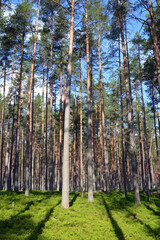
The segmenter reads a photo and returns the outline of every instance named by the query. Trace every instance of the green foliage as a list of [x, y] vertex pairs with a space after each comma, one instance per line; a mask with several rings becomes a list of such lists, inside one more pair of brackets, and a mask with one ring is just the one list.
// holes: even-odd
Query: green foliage
[[16, 240], [20, 239], [35, 240], [51, 240], [86, 239], [90, 240], [119, 239], [147, 240], [158, 239], [160, 238], [160, 197], [158, 194], [154, 194], [151, 198], [150, 203], [146, 202], [146, 196], [141, 193], [141, 205], [134, 205], [133, 200], [134, 197], [132, 193], [128, 193], [128, 197], [126, 200], [123, 193], [115, 192], [108, 195], [102, 192], [94, 194], [94, 202], [91, 203], [87, 201], [87, 194], [86, 192], [84, 198], [81, 198], [79, 193], [70, 193], [70, 209], [64, 210], [61, 206], [61, 194], [57, 192], [51, 194], [48, 192], [33, 191], [27, 199], [23, 193], [4, 192], [0, 191], [0, 239], [7, 240]]

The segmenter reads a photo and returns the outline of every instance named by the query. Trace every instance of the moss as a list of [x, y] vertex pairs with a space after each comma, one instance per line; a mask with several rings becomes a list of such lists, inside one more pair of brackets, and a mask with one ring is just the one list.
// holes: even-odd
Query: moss
[[153, 195], [149, 204], [146, 200], [146, 196], [141, 193], [141, 205], [134, 205], [134, 197], [132, 192], [129, 192], [126, 200], [123, 193], [113, 192], [109, 195], [104, 193], [94, 193], [94, 201], [91, 203], [87, 201], [87, 192], [83, 198], [81, 198], [79, 193], [70, 193], [70, 208], [66, 210], [61, 207], [61, 195], [58, 191], [51, 194], [48, 192], [33, 191], [27, 199], [23, 193], [5, 192], [0, 190], [0, 239], [7, 240], [59, 240], [79, 240], [83, 239], [88, 240], [124, 239], [143, 240], [160, 239], [160, 195]]

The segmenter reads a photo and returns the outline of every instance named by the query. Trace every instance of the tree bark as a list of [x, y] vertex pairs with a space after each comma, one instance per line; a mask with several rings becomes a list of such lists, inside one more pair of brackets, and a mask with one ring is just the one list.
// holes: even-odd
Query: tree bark
[[6, 69], [7, 59], [5, 60], [4, 73], [4, 77], [3, 92], [3, 97], [2, 110], [1, 119], [0, 134], [0, 190], [2, 190], [3, 186], [2, 179], [3, 171], [2, 172], [3, 167], [2, 169], [3, 163], [2, 165], [3, 161], [3, 145], [4, 125], [3, 127], [4, 123], [4, 119], [5, 107], [5, 95], [6, 79]]
[[85, 0], [85, 13], [86, 31], [86, 45], [87, 63], [87, 93], [88, 111], [88, 150], [87, 154], [88, 166], [88, 201], [93, 201], [93, 169], [92, 152], [92, 129], [91, 124], [92, 126], [91, 119], [91, 90], [90, 73], [90, 65], [89, 48], [89, 41], [88, 16], [88, 9], [87, 0]]
[[38, 32], [39, 14], [40, 4], [40, 0], [38, 2], [37, 19], [36, 26], [35, 39], [33, 53], [32, 59], [31, 72], [30, 85], [28, 95], [27, 111], [26, 122], [26, 173], [25, 190], [25, 196], [29, 196], [29, 117], [31, 101], [31, 95], [33, 82], [34, 72], [35, 60], [36, 50], [37, 40]]
[[137, 90], [137, 80], [135, 80], [136, 92], [136, 106], [137, 112], [138, 128], [139, 144], [140, 156], [141, 160], [141, 164], [142, 180], [142, 184], [143, 192], [145, 192], [145, 184], [144, 171], [144, 167], [143, 169], [144, 165], [143, 152], [143, 147], [142, 149], [143, 143], [143, 139], [141, 137], [141, 125], [139, 113], [138, 99]]
[[14, 60], [15, 50], [15, 46], [13, 50], [12, 62], [11, 79], [9, 92], [10, 92], [9, 98], [9, 102], [8, 117], [8, 122], [7, 139], [6, 153], [5, 166], [5, 190], [9, 190], [9, 174], [11, 166], [10, 165], [10, 151], [9, 146], [10, 148], [9, 144], [10, 146], [10, 126], [11, 110], [11, 106], [12, 92], [13, 88], [12, 87], [13, 76]]
[[127, 71], [126, 53], [125, 46], [124, 38], [123, 25], [122, 15], [121, 11], [120, 0], [117, 0], [119, 9], [119, 17], [121, 33], [122, 43], [123, 58], [124, 72], [125, 83], [126, 91], [126, 95], [127, 113], [128, 123], [130, 142], [131, 159], [132, 163], [133, 178], [134, 188], [134, 194], [135, 202], [136, 204], [140, 204], [139, 188], [138, 183], [138, 176], [137, 167], [136, 150], [135, 133], [134, 126], [132, 110], [132, 102], [130, 97], [128, 80]]
[[108, 166], [107, 149], [107, 139], [106, 132], [105, 121], [104, 106], [103, 91], [102, 74], [101, 57], [100, 45], [100, 41], [99, 26], [97, 27], [98, 41], [98, 47], [99, 63], [99, 76], [100, 86], [101, 102], [101, 109], [102, 123], [102, 127], [103, 143], [103, 160], [105, 168], [105, 171], [104, 176], [105, 174], [106, 190], [108, 194], [110, 190], [109, 187], [109, 170]]
[[152, 32], [153, 46], [154, 44], [153, 48], [154, 46], [154, 53], [156, 64], [157, 76], [158, 80], [159, 92], [160, 90], [160, 58], [159, 54], [158, 41], [157, 37], [156, 28], [154, 20], [154, 16], [153, 9], [152, 0], [149, 0], [149, 10], [151, 22]]
[[72, 0], [71, 9], [71, 13], [70, 32], [69, 50], [68, 57], [67, 76], [67, 86], [66, 90], [65, 107], [64, 126], [64, 135], [63, 154], [63, 170], [62, 189], [62, 205], [64, 208], [68, 208], [69, 206], [69, 129], [70, 123], [69, 125], [70, 117], [70, 100], [71, 80], [71, 76], [72, 64], [73, 46], [74, 26], [74, 6], [75, 2], [76, 1]]

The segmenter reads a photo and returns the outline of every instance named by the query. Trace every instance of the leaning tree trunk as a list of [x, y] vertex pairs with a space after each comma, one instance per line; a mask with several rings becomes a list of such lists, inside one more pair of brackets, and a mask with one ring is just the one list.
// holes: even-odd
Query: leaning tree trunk
[[62, 190], [62, 205], [64, 208], [68, 208], [69, 206], [69, 139], [70, 113], [70, 101], [71, 81], [71, 74], [72, 64], [73, 46], [74, 26], [74, 6], [75, 2], [76, 1], [72, 0], [71, 9], [71, 13], [70, 32], [69, 50], [68, 57], [67, 76], [67, 84], [65, 102], [65, 107], [64, 126], [64, 135], [63, 154], [63, 171]]
[[130, 146], [131, 156], [132, 166], [133, 176], [134, 192], [135, 202], [136, 204], [140, 204], [139, 188], [138, 183], [138, 177], [137, 166], [136, 149], [135, 134], [133, 118], [132, 109], [132, 103], [129, 91], [128, 75], [127, 70], [126, 54], [124, 38], [123, 25], [122, 15], [120, 3], [120, 0], [117, 0], [119, 8], [119, 17], [121, 33], [122, 43], [123, 58], [124, 72], [125, 83], [126, 93], [127, 114], [128, 122], [129, 133], [130, 141]]
[[40, 0], [38, 2], [37, 20], [36, 25], [35, 39], [33, 53], [32, 59], [31, 72], [30, 85], [28, 95], [27, 111], [26, 122], [26, 173], [25, 190], [25, 196], [29, 196], [29, 117], [31, 101], [31, 95], [33, 82], [34, 72], [35, 60], [36, 50], [37, 40], [38, 32], [39, 14], [40, 4]]

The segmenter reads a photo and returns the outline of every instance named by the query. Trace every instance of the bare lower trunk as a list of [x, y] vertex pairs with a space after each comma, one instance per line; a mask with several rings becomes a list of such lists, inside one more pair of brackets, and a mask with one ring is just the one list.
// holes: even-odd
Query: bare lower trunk
[[62, 205], [64, 208], [68, 208], [69, 206], [69, 129], [70, 123], [69, 125], [70, 117], [70, 100], [71, 80], [71, 74], [72, 64], [73, 46], [74, 26], [74, 0], [72, 0], [71, 14], [70, 31], [69, 51], [68, 56], [67, 76], [67, 86], [66, 90], [65, 107], [64, 126], [64, 136], [63, 155], [63, 170], [62, 189]]
[[2, 170], [3, 168], [2, 167], [3, 163], [2, 165], [3, 157], [3, 145], [4, 125], [3, 127], [4, 123], [4, 119], [5, 107], [5, 94], [6, 78], [6, 61], [8, 60], [5, 60], [4, 73], [4, 77], [3, 92], [3, 97], [2, 112], [1, 119], [0, 134], [0, 189], [1, 191], [3, 187], [2, 178], [2, 173], [3, 175]]
[[145, 184], [144, 171], [144, 167], [143, 169], [144, 165], [143, 152], [143, 147], [142, 149], [143, 143], [143, 139], [141, 137], [141, 125], [139, 113], [138, 99], [137, 92], [137, 80], [135, 81], [136, 89], [136, 106], [137, 112], [138, 128], [139, 144], [140, 153], [141, 165], [142, 180], [142, 184], [143, 192], [145, 192]]
[[81, 42], [80, 45], [80, 59], [79, 57], [80, 61], [80, 166], [81, 172], [80, 176], [81, 176], [80, 182], [81, 188], [81, 197], [83, 197], [83, 158], [82, 153], [83, 155], [82, 148], [83, 139], [82, 132], [82, 86], [81, 71]]
[[53, 72], [53, 65], [52, 67], [53, 63], [53, 11], [52, 13], [52, 17], [51, 15], [52, 20], [51, 25], [51, 56], [50, 56], [51, 58], [50, 65], [51, 63], [50, 68], [50, 134], [49, 132], [50, 138], [50, 148], [49, 146], [50, 152], [50, 191], [52, 194], [53, 190], [53, 160], [54, 162], [53, 157], [53, 118], [52, 114], [53, 110], [53, 84], [52, 80], [53, 76], [52, 70]]
[[122, 45], [123, 56], [124, 74], [125, 79], [126, 95], [127, 113], [128, 123], [130, 142], [130, 148], [131, 154], [132, 168], [133, 176], [134, 192], [135, 202], [136, 204], [140, 204], [139, 188], [138, 183], [138, 176], [137, 167], [136, 150], [135, 133], [134, 126], [132, 110], [132, 102], [131, 97], [129, 92], [129, 88], [127, 72], [126, 53], [124, 39], [123, 24], [122, 15], [120, 7], [120, 0], [116, 0], [118, 1], [119, 11], [119, 18], [121, 31]]
[[108, 194], [110, 190], [109, 187], [109, 171], [108, 166], [107, 149], [107, 139], [106, 132], [105, 121], [104, 106], [103, 91], [102, 74], [101, 58], [100, 45], [100, 44], [99, 27], [98, 25], [98, 46], [99, 62], [99, 69], [100, 85], [101, 101], [101, 110], [102, 114], [101, 112], [102, 120], [102, 127], [103, 143], [103, 154], [104, 160], [103, 158], [105, 169], [105, 171], [104, 176], [105, 174], [106, 190]]
[[126, 198], [127, 196], [127, 189], [126, 172], [126, 160], [125, 156], [124, 141], [124, 128], [123, 111], [123, 92], [122, 81], [121, 64], [121, 56], [120, 51], [121, 53], [120, 49], [121, 51], [120, 44], [120, 35], [119, 38], [119, 71], [120, 87], [121, 103], [121, 140], [122, 154], [122, 158], [123, 172], [123, 176], [124, 192]]
[[37, 20], [36, 25], [35, 39], [33, 53], [32, 59], [31, 72], [30, 85], [28, 95], [27, 111], [26, 122], [26, 173], [25, 190], [25, 196], [29, 196], [29, 117], [31, 101], [31, 95], [33, 82], [34, 72], [35, 61], [36, 49], [37, 42], [38, 28], [39, 16], [40, 0], [38, 2]]
[[8, 123], [7, 138], [6, 154], [5, 165], [5, 190], [9, 190], [9, 174], [11, 166], [10, 165], [10, 151], [9, 147], [10, 137], [10, 126], [11, 110], [11, 105], [12, 91], [12, 87], [13, 75], [14, 59], [15, 49], [13, 49], [12, 66], [11, 76], [11, 80], [9, 92], [10, 92], [9, 101], [8, 119]]
[[89, 49], [89, 41], [88, 24], [88, 11], [87, 0], [85, 0], [85, 13], [86, 31], [86, 45], [87, 63], [87, 93], [88, 111], [88, 150], [87, 154], [88, 166], [88, 201], [93, 201], [93, 169], [92, 152], [92, 140], [91, 117], [91, 90], [90, 73], [90, 66]]

